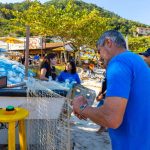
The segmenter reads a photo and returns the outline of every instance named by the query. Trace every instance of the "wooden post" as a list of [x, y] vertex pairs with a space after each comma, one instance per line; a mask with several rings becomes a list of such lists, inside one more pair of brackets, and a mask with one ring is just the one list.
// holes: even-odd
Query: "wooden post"
[[30, 28], [28, 25], [26, 28], [26, 45], [25, 58], [25, 78], [29, 77], [28, 76], [28, 66], [29, 58], [28, 60], [29, 56], [29, 40], [30, 32]]
[[78, 50], [78, 60], [79, 64], [77, 65], [81, 66], [81, 57], [80, 52], [82, 49], [82, 48], [81, 46]]

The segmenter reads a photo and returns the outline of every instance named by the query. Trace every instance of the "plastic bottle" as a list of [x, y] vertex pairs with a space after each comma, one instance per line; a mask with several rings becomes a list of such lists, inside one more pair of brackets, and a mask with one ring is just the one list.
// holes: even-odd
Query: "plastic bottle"
[[50, 75], [49, 77], [49, 81], [52, 81], [52, 77]]
[[70, 85], [72, 89], [77, 83], [76, 81], [72, 81]]
[[69, 79], [66, 79], [65, 82], [65, 87], [69, 88], [69, 83], [70, 85], [69, 81], [70, 83]]

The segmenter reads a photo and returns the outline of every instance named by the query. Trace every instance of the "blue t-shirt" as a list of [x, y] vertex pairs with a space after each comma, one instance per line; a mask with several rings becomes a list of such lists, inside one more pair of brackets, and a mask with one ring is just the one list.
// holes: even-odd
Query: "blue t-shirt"
[[77, 73], [72, 74], [68, 72], [63, 71], [63, 73], [62, 71], [58, 77], [58, 81], [61, 82], [65, 82], [66, 79], [68, 79], [71, 84], [72, 81], [76, 81], [79, 85], [81, 82], [79, 76]]
[[34, 60], [39, 60], [40, 58], [40, 56], [39, 55], [35, 55], [34, 58]]
[[123, 121], [120, 127], [116, 129], [109, 129], [109, 132], [112, 143], [112, 149], [115, 150], [150, 150], [150, 70], [148, 66], [140, 56], [129, 51], [126, 51], [116, 56], [111, 59], [108, 65], [106, 74], [107, 82], [107, 90], [106, 97], [113, 97], [111, 96], [126, 98], [128, 102], [127, 101], [127, 105], [124, 116]]

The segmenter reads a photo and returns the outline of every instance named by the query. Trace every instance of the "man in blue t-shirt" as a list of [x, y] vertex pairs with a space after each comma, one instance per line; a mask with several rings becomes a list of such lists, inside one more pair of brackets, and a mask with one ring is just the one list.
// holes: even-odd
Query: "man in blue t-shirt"
[[104, 105], [98, 108], [91, 107], [87, 105], [86, 99], [81, 96], [74, 99], [73, 104], [73, 109], [75, 114], [81, 119], [89, 118], [96, 123], [109, 128], [109, 134], [111, 139], [112, 145], [112, 150], [150, 150], [150, 92], [149, 94], [150, 86], [150, 70], [148, 66], [140, 56], [131, 52], [126, 49], [126, 43], [122, 35], [117, 31], [113, 30], [109, 30], [104, 33], [100, 38], [97, 43], [97, 47], [99, 52], [101, 56], [104, 60], [106, 66], [107, 90]]

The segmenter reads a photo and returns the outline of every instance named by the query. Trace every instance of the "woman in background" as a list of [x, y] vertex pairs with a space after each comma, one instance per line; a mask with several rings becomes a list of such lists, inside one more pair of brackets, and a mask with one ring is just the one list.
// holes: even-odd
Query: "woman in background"
[[52, 54], [47, 54], [49, 55], [45, 56], [41, 64], [40, 69], [40, 78], [41, 80], [45, 80], [48, 81], [49, 80], [49, 76], [51, 76], [52, 80], [56, 80], [57, 74], [56, 76], [56, 71], [55, 66], [57, 61], [56, 54], [54, 53], [50, 53]]
[[78, 73], [76, 71], [76, 66], [74, 61], [70, 61], [66, 64], [65, 69], [65, 70], [61, 72], [59, 76], [58, 77], [58, 81], [61, 82], [65, 82], [66, 80], [66, 78], [69, 82], [70, 83], [75, 81], [78, 85], [79, 84], [81, 83]]

